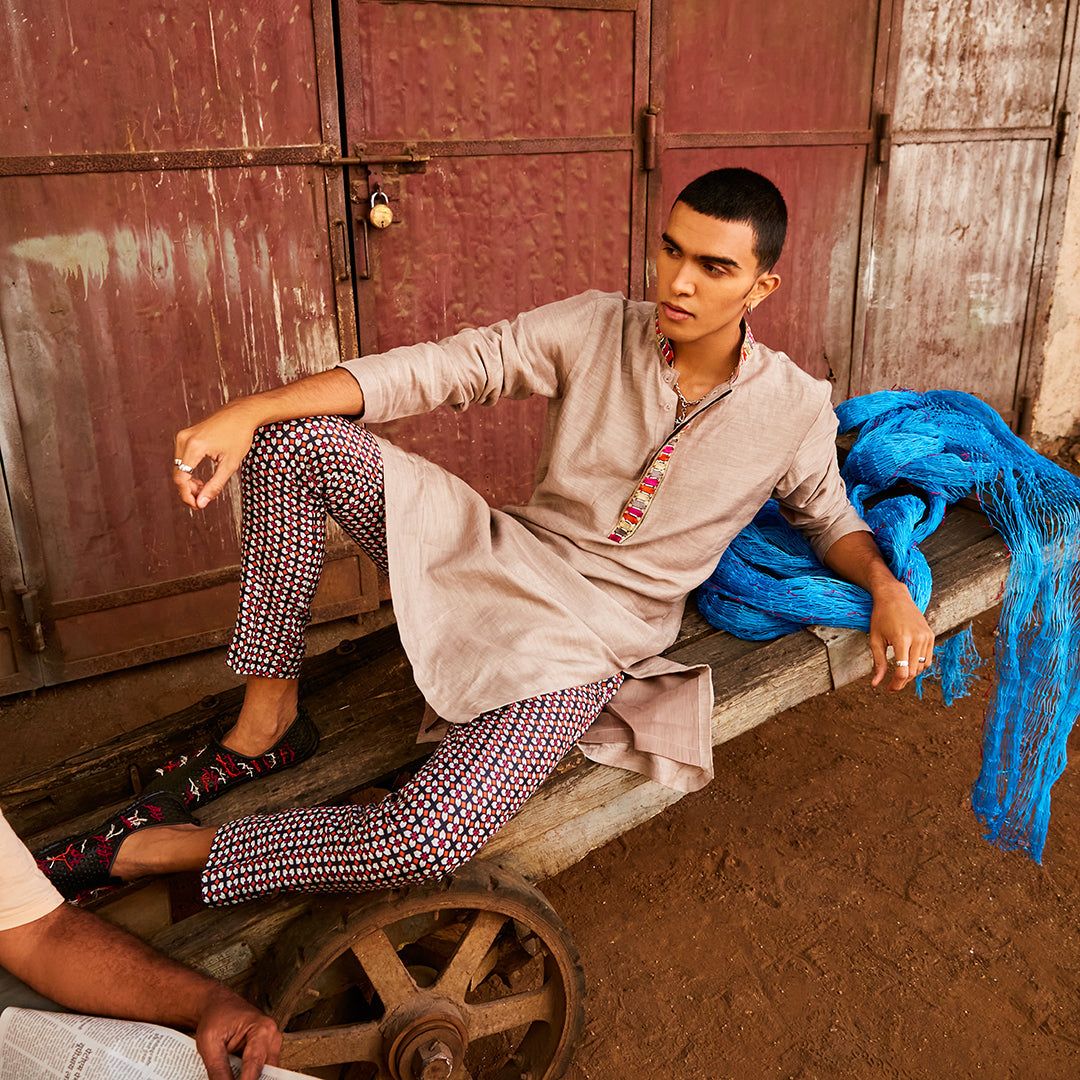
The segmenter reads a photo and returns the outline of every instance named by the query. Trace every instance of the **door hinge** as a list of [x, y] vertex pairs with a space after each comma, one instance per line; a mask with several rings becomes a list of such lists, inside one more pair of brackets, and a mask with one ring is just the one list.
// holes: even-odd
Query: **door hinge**
[[891, 113], [884, 112], [878, 114], [874, 136], [877, 163], [882, 165], [889, 162], [891, 151]]
[[21, 583], [14, 586], [13, 591], [21, 600], [23, 618], [27, 639], [27, 647], [31, 652], [39, 653], [45, 650], [45, 638], [42, 624], [39, 598], [37, 590]]
[[1055, 158], [1059, 158], [1064, 155], [1065, 145], [1068, 139], [1070, 127], [1071, 114], [1065, 110], [1059, 110], [1057, 118], [1054, 154]]
[[657, 144], [657, 118], [660, 110], [655, 106], [648, 106], [643, 113], [643, 148], [642, 167], [647, 172], [656, 168], [658, 151]]

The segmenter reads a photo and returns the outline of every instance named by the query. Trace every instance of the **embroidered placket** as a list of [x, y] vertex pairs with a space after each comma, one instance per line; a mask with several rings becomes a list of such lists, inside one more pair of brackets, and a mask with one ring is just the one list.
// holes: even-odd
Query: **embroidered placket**
[[[746, 326], [738, 364], [732, 377], [729, 389], [675, 426], [671, 434], [655, 454], [639, 480], [633, 493], [622, 509], [615, 527], [608, 535], [608, 539], [620, 544], [634, 533], [644, 518], [670, 467], [670, 460], [681, 437], [697, 417], [731, 393], [743, 365], [755, 342], [749, 326]], [[665, 335], [660, 330], [657, 316], [656, 331], [657, 346], [663, 360], [670, 366], [674, 364], [674, 350]]]

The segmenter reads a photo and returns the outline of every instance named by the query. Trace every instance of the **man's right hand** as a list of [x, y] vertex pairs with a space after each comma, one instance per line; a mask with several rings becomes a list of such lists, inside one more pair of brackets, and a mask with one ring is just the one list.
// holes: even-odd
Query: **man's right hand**
[[[252, 421], [241, 400], [225, 407], [201, 422], [179, 432], [175, 439], [174, 458], [179, 464], [174, 465], [174, 480], [182, 501], [192, 508], [203, 509], [218, 495], [231, 475], [235, 472], [251, 446], [258, 422]], [[205, 482], [194, 475], [194, 471], [207, 458], [214, 462], [214, 472]]]
[[[174, 480], [183, 502], [192, 508], [203, 509], [218, 495], [250, 449], [256, 429], [269, 423], [319, 415], [361, 416], [364, 409], [363, 394], [355, 378], [343, 368], [333, 368], [275, 389], [233, 401], [206, 419], [177, 433], [174, 449]], [[204, 481], [195, 477], [194, 472], [206, 458], [215, 464], [213, 474]]]

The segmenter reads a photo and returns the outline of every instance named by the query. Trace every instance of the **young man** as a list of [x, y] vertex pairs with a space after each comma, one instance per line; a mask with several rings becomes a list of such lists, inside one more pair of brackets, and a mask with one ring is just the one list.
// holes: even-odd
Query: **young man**
[[[80, 838], [94, 882], [204, 866], [204, 893], [209, 902], [229, 903], [281, 889], [372, 888], [443, 875], [479, 850], [579, 740], [590, 758], [636, 770], [687, 791], [711, 778], [711, 679], [707, 668], [687, 670], [658, 656], [676, 637], [687, 594], [709, 575], [726, 546], [773, 494], [830, 568], [873, 594], [874, 684], [885, 678], [888, 645], [898, 664], [889, 687], [897, 691], [932, 661], [933, 636], [904, 586], [891, 575], [869, 533], [848, 502], [837, 469], [829, 388], [754, 340], [743, 319], [781, 283], [773, 270], [787, 228], [784, 201], [771, 182], [745, 169], [709, 172], [683, 190], [670, 213], [657, 266], [658, 305], [593, 292], [544, 307], [489, 328], [354, 361], [280, 389], [237, 401], [177, 436], [175, 481], [185, 504], [205, 508], [243, 461], [244, 516], [242, 600], [229, 662], [247, 678], [244, 706], [220, 750], [260, 765], [305, 729], [297, 710], [297, 681], [308, 609], [318, 579], [325, 514], [332, 515], [389, 574], [402, 641], [430, 710], [450, 724], [441, 746], [409, 785], [374, 807], [301, 810], [202, 830], [181, 821], [136, 831], [114, 820], [108, 844]], [[340, 416], [376, 421], [532, 394], [551, 401], [535, 490], [527, 506], [495, 511], [457, 478]], [[193, 803], [205, 797], [189, 766], [180, 775]], [[208, 457], [217, 467], [204, 482], [193, 471]]]
[[56, 1004], [84, 1013], [148, 1021], [192, 1029], [210, 1080], [232, 1080], [228, 1053], [244, 1051], [240, 1080], [256, 1080], [265, 1064], [277, 1064], [282, 1039], [274, 1022], [220, 983], [163, 957], [126, 932], [68, 904], [38, 870], [31, 855], [0, 813], [0, 854], [5, 870], [0, 907], [0, 1010], [10, 1005], [32, 1008], [56, 1009]]

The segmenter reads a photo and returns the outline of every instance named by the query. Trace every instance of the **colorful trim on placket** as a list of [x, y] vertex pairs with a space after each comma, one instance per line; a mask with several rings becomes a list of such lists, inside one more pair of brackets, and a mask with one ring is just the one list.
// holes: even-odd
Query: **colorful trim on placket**
[[[683, 433], [687, 431], [695, 416], [686, 420], [682, 426], [677, 426], [671, 435], [657, 452], [641, 477], [632, 496], [625, 505], [614, 528], [607, 538], [615, 543], [621, 543], [634, 533], [644, 518], [668, 470], [670, 459]], [[733, 387], [755, 342], [749, 326], [744, 324], [745, 330], [738, 363], [730, 381]], [[674, 351], [668, 339], [660, 330], [658, 315], [656, 325], [656, 342], [661, 357], [670, 367], [674, 362]]]

